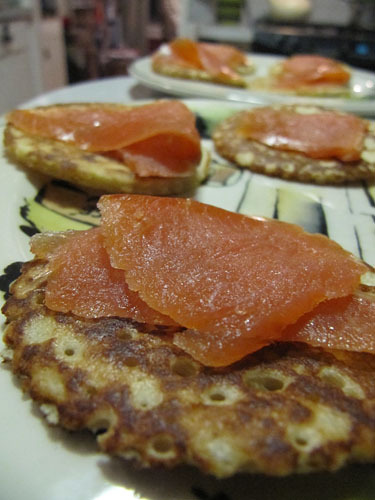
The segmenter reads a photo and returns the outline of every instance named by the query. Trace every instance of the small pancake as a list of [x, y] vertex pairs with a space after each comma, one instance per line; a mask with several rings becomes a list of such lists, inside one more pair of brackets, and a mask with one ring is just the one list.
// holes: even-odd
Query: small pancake
[[[171, 56], [171, 52], [168, 45], [163, 45], [152, 55], [152, 68], [155, 73], [161, 74], [169, 77], [176, 78], [209, 82], [238, 87], [247, 87], [249, 83], [249, 75], [253, 74], [255, 67], [253, 61], [243, 53], [246, 63], [234, 66], [230, 65], [230, 70], [234, 72], [236, 78], [225, 78], [220, 74], [214, 74], [208, 71], [204, 68], [194, 67], [180, 62], [177, 58], [175, 59]], [[208, 45], [220, 47], [220, 44], [205, 44]]]
[[171, 343], [170, 328], [160, 328], [115, 317], [91, 320], [86, 320], [73, 315], [53, 312], [44, 306], [45, 283], [48, 273], [47, 260], [34, 260], [24, 265], [22, 274], [11, 288], [12, 295], [3, 308], [7, 323], [4, 340], [8, 347], [7, 359], [26, 392], [36, 401], [49, 423], [71, 430], [89, 429], [97, 434], [99, 448], [110, 455], [120, 456], [143, 467], [160, 466], [170, 467], [186, 463], [218, 477], [226, 477], [239, 472], [256, 472], [279, 476], [300, 472], [324, 470], [333, 471], [351, 462], [370, 462], [375, 460], [375, 356], [341, 351], [327, 351], [295, 343], [274, 344], [229, 367], [217, 369], [205, 367]]
[[193, 190], [207, 177], [209, 165], [209, 154], [206, 150], [202, 150], [202, 158], [200, 164], [193, 174], [185, 177], [139, 177], [123, 163], [114, 159], [98, 154], [85, 151], [70, 144], [25, 133], [9, 123], [4, 131], [4, 144], [6, 153], [9, 159], [23, 167], [66, 181], [99, 194], [106, 193], [137, 193], [159, 195], [168, 195], [185, 193]]
[[[217, 151], [220, 155], [241, 167], [249, 169], [254, 172], [290, 180], [320, 184], [338, 184], [362, 180], [373, 180], [375, 176], [375, 128], [373, 123], [370, 124], [364, 140], [364, 147], [359, 161], [343, 162], [334, 158], [324, 159], [311, 158], [301, 153], [288, 151], [282, 151], [254, 140], [249, 139], [238, 134], [237, 129], [243, 115], [250, 111], [242, 111], [234, 114], [219, 124], [214, 131], [212, 137]], [[284, 105], [276, 108], [287, 111], [291, 110], [302, 114], [314, 111], [318, 112], [322, 110], [318, 107], [303, 105]]]

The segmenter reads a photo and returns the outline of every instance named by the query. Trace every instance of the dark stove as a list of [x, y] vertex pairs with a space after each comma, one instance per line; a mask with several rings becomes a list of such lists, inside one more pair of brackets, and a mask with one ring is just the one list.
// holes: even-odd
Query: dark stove
[[301, 23], [297, 24], [280, 23], [265, 19], [256, 21], [254, 28], [254, 36], [251, 48], [251, 52], [269, 53], [283, 55], [291, 55], [297, 53], [314, 53], [341, 60], [355, 66], [375, 71], [375, 31], [353, 26], [343, 26]]

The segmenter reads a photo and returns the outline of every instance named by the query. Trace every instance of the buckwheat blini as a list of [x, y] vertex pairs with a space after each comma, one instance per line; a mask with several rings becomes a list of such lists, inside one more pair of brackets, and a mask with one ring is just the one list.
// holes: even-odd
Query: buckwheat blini
[[[299, 332], [299, 343], [286, 339], [283, 326], [324, 298], [320, 304], [332, 304], [331, 313], [347, 297], [353, 309], [373, 313], [375, 288], [358, 283], [367, 266], [321, 235], [307, 235], [301, 228], [276, 221], [254, 219], [189, 200], [126, 195], [101, 199], [102, 226], [91, 230], [35, 235], [31, 247], [36, 258], [24, 265], [20, 278], [12, 285], [11, 296], [2, 310], [8, 319], [4, 339], [8, 347], [7, 358], [13, 370], [50, 423], [70, 430], [89, 429], [96, 433], [99, 446], [104, 452], [130, 460], [143, 467], [189, 464], [220, 478], [240, 472], [253, 472], [279, 476], [301, 472], [337, 469], [350, 462], [371, 462], [375, 460], [375, 351], [373, 322], [356, 318], [350, 331], [342, 321], [336, 322], [331, 344], [325, 344], [320, 329], [308, 328], [308, 335], [319, 347], [307, 343], [303, 325]], [[191, 332], [202, 342], [187, 349], [179, 341], [189, 335], [188, 322], [196, 325], [199, 320], [203, 330]], [[249, 353], [233, 364], [227, 351], [233, 343], [240, 347], [242, 338]], [[341, 343], [355, 334], [360, 353]], [[218, 368], [206, 363], [221, 349], [223, 357]], [[325, 310], [319, 310], [319, 325], [325, 325]], [[202, 348], [204, 361], [197, 360], [195, 348]], [[231, 280], [235, 269], [244, 270], [237, 280]], [[265, 348], [255, 344], [259, 338], [267, 341]], [[245, 275], [251, 277], [244, 295]], [[339, 307], [341, 319], [345, 317], [345, 308]], [[252, 265], [243, 266], [243, 255]], [[295, 278], [306, 273], [303, 283]], [[290, 338], [297, 338], [294, 329]]]
[[135, 106], [107, 103], [76, 103], [48, 106], [22, 110], [15, 110], [8, 114], [4, 138], [5, 152], [9, 159], [25, 168], [34, 170], [99, 194], [123, 192], [165, 195], [186, 193], [195, 189], [208, 174], [209, 154], [201, 149], [200, 138], [195, 125], [195, 116], [182, 102], [162, 100], [148, 104]]
[[375, 131], [374, 124], [351, 114], [304, 105], [285, 105], [281, 106], [254, 108], [236, 113], [219, 124], [212, 135], [216, 150], [220, 155], [241, 167], [250, 169], [254, 172], [286, 179], [319, 184], [334, 184], [362, 180], [371, 180], [375, 178]]
[[248, 84], [248, 76], [254, 72], [254, 65], [251, 59], [247, 54], [235, 47], [227, 44], [222, 44], [202, 42], [198, 42], [184, 38], [180, 38], [160, 47], [152, 56], [152, 68], [154, 72], [170, 77], [208, 82], [238, 87], [246, 87]]

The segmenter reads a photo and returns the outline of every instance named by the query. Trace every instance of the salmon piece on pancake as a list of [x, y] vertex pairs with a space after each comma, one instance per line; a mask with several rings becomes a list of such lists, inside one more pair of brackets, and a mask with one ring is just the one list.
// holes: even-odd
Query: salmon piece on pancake
[[81, 186], [104, 192], [144, 192], [152, 194], [173, 194], [191, 190], [199, 184], [207, 174], [208, 162], [207, 152], [202, 153], [199, 134], [195, 125], [195, 116], [182, 102], [162, 100], [148, 104], [136, 106], [102, 103], [56, 105], [22, 110], [15, 110], [7, 115], [8, 124], [4, 136], [5, 149], [9, 157], [22, 165]]
[[375, 178], [375, 129], [373, 123], [354, 115], [333, 110], [304, 105], [285, 105], [279, 106], [253, 108], [236, 113], [220, 123], [213, 132], [213, 139], [217, 153], [241, 167], [250, 169], [255, 172], [287, 179], [320, 184], [334, 184]]
[[247, 55], [242, 51], [233, 46], [227, 44], [223, 44], [200, 42], [185, 38], [178, 38], [163, 46], [154, 53], [152, 57], [152, 67], [155, 72], [160, 73], [167, 76], [207, 81], [241, 87], [246, 86], [246, 75], [252, 73], [254, 69], [253, 63]]
[[[108, 195], [101, 197], [98, 205], [101, 212], [104, 243], [113, 267], [123, 269], [130, 289], [137, 292], [150, 307], [169, 317], [189, 330], [178, 334], [178, 345], [206, 364], [216, 366], [227, 365], [241, 359], [247, 354], [283, 336], [279, 334], [285, 326], [292, 323], [323, 300], [351, 294], [359, 284], [361, 274], [367, 272], [367, 267], [335, 243], [324, 236], [305, 233], [300, 227], [276, 221], [248, 217], [187, 199], [169, 199], [131, 195]], [[206, 341], [206, 337], [215, 336], [216, 342]]]
[[275, 84], [277, 87], [294, 88], [304, 85], [327, 84], [334, 84], [338, 85], [345, 84], [350, 80], [351, 74], [349, 70], [341, 63], [330, 58], [318, 55], [308, 55], [300, 54], [292, 56], [284, 61], [280, 65], [280, 70], [276, 72], [277, 75]]
[[[113, 316], [132, 318], [137, 321], [145, 323], [171, 325], [176, 324], [169, 318], [164, 316], [153, 310], [143, 301], [139, 297], [137, 293], [130, 290], [125, 280], [123, 271], [110, 266], [108, 255], [103, 246], [101, 231], [98, 227], [87, 231], [68, 233], [66, 241], [62, 242], [62, 237], [49, 234], [45, 236], [45, 243], [40, 241], [43, 237], [39, 236], [38, 246], [44, 245], [43, 252], [36, 253], [39, 258], [42, 254], [50, 256], [50, 273], [46, 287], [45, 303], [48, 308], [62, 312], [71, 312], [79, 316], [90, 318]], [[46, 252], [47, 245], [51, 250]]]
[[[295, 323], [287, 327], [284, 333], [287, 340], [305, 342], [313, 346], [362, 352], [369, 352], [375, 355], [375, 295], [372, 288], [364, 285], [352, 295], [322, 302], [311, 312], [303, 316]], [[319, 335], [315, 334], [319, 330]]]
[[268, 107], [254, 109], [254, 111], [243, 115], [237, 130], [238, 134], [248, 139], [256, 140], [275, 149], [304, 153], [307, 157], [325, 159], [336, 158], [344, 162], [358, 161], [363, 148], [364, 139], [368, 126], [366, 121], [354, 115], [346, 114], [339, 114], [333, 111], [323, 111], [312, 113], [299, 113], [292, 109], [279, 109]]
[[255, 79], [250, 83], [250, 87], [254, 89], [264, 90], [285, 93], [292, 93], [298, 95], [325, 96], [345, 96], [350, 94], [349, 84], [351, 77], [351, 71], [348, 66], [338, 61], [331, 58], [315, 54], [297, 54], [271, 66], [268, 76]]
[[[7, 322], [4, 338], [7, 347], [6, 360], [25, 390], [34, 400], [49, 423], [73, 431], [89, 429], [96, 434], [98, 445], [104, 453], [119, 457], [143, 467], [172, 467], [182, 464], [192, 465], [221, 479], [239, 473], [250, 472], [279, 476], [317, 471], [334, 471], [351, 462], [375, 462], [375, 355], [312, 347], [306, 344], [289, 342], [275, 343], [249, 355], [240, 362], [220, 369], [207, 367], [173, 344], [173, 334], [180, 328], [152, 325], [120, 317], [84, 318], [69, 312], [56, 312], [47, 307], [45, 301], [46, 286], [50, 275], [51, 258], [61, 244], [65, 245], [74, 235], [53, 235], [50, 245], [39, 236], [32, 244], [38, 257], [23, 266], [22, 274], [11, 287], [11, 295], [3, 309]], [[362, 293], [373, 293], [373, 286]], [[340, 321], [336, 334], [340, 337]]]

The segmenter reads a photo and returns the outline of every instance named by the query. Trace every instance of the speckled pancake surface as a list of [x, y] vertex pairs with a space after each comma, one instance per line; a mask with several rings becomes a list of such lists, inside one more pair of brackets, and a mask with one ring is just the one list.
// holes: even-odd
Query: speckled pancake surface
[[[343, 162], [334, 158], [326, 159], [316, 159], [297, 152], [281, 151], [240, 135], [237, 131], [242, 116], [250, 111], [241, 111], [222, 121], [215, 129], [212, 136], [216, 150], [220, 155], [241, 167], [246, 168], [258, 173], [285, 179], [322, 184], [339, 184], [361, 180], [375, 180], [375, 124], [371, 121], [365, 138], [360, 160], [352, 162]], [[286, 105], [277, 107], [278, 109], [293, 110], [297, 112], [304, 113], [314, 110], [319, 111], [319, 107]]]
[[268, 347], [230, 367], [215, 369], [204, 367], [171, 343], [168, 329], [138, 324], [126, 319], [112, 318], [85, 320], [72, 315], [53, 312], [44, 306], [44, 293], [48, 270], [45, 260], [34, 260], [24, 265], [23, 273], [11, 287], [12, 294], [3, 309], [7, 322], [4, 340], [7, 346], [5, 356], [24, 389], [37, 403], [49, 423], [71, 430], [89, 429], [95, 433], [100, 449], [109, 454], [123, 457], [143, 467], [160, 466], [170, 467], [184, 463], [193, 465], [206, 472], [222, 478], [243, 471], [277, 475], [324, 470], [335, 470], [349, 462], [375, 461], [375, 355], [313, 349], [302, 344], [284, 343]]

